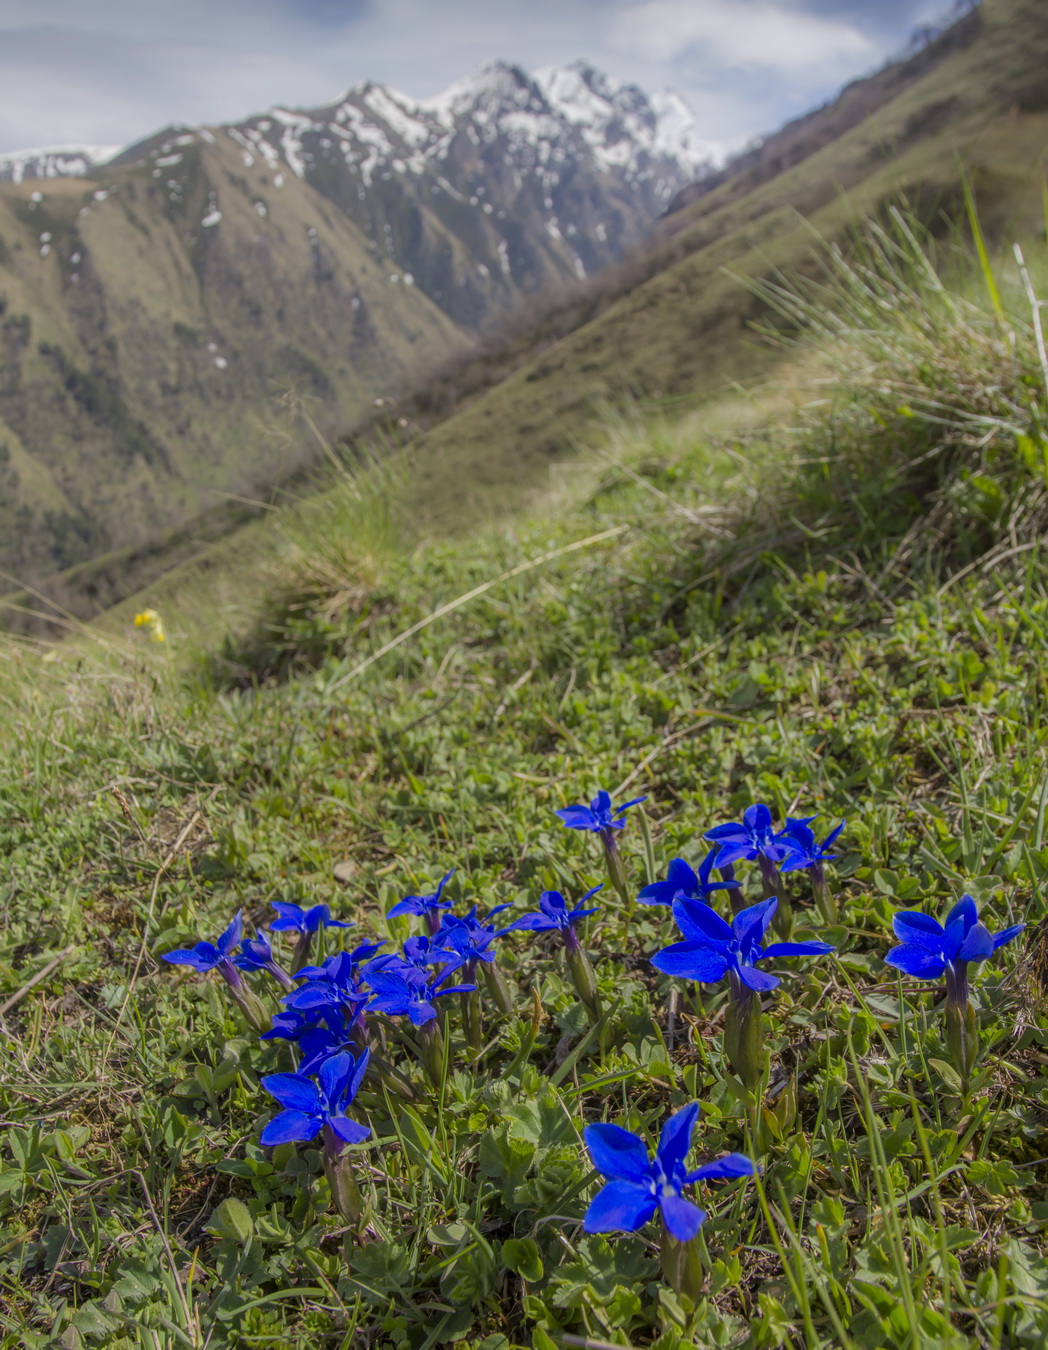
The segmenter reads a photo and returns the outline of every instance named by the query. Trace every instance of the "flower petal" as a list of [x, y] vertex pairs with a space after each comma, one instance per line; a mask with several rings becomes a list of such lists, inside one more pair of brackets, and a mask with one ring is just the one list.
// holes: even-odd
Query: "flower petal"
[[214, 968], [221, 958], [212, 944], [201, 942], [195, 948], [187, 949], [180, 949], [164, 954], [161, 959], [174, 964], [186, 964], [201, 972], [206, 972]]
[[319, 1071], [318, 1076], [321, 1093], [328, 1103], [335, 1103], [339, 1101], [355, 1065], [352, 1055], [342, 1052], [327, 1059]]
[[994, 950], [998, 949], [1004, 945], [1010, 942], [1027, 926], [1024, 922], [1016, 925], [1009, 927], [994, 935], [993, 940]]
[[893, 917], [893, 931], [903, 945], [920, 947], [929, 952], [941, 952], [945, 931], [936, 919], [919, 911], [899, 911]]
[[751, 835], [761, 835], [771, 829], [772, 819], [770, 810], [765, 804], [753, 804], [743, 812], [743, 825]]
[[617, 1231], [636, 1232], [652, 1217], [656, 1209], [656, 1200], [648, 1188], [627, 1181], [613, 1180], [604, 1185], [592, 1201], [583, 1220], [584, 1231], [593, 1234]]
[[673, 904], [674, 919], [687, 941], [700, 941], [720, 943], [730, 942], [733, 937], [732, 927], [709, 906], [699, 899], [675, 898]]
[[613, 1124], [594, 1124], [586, 1127], [583, 1136], [595, 1168], [608, 1178], [647, 1185], [651, 1177], [651, 1167], [647, 1147], [643, 1139], [632, 1132]]
[[656, 953], [650, 960], [655, 968], [668, 975], [705, 982], [716, 982], [723, 978], [729, 967], [729, 959], [725, 951], [708, 941], [702, 942], [685, 942], [673, 944]]
[[734, 917], [731, 927], [735, 938], [742, 948], [752, 942], [760, 943], [771, 922], [778, 907], [778, 898], [771, 897], [743, 910]]
[[977, 921], [968, 931], [959, 947], [956, 959], [962, 961], [979, 962], [988, 959], [995, 949], [992, 935], [983, 923]]
[[216, 947], [221, 959], [228, 959], [241, 940], [243, 931], [242, 911], [238, 910], [227, 928], [217, 940]]
[[835, 946], [819, 941], [809, 941], [807, 942], [785, 942], [773, 943], [763, 950], [761, 960], [793, 956], [818, 955], [824, 955], [835, 950]]
[[941, 954], [916, 945], [902, 945], [891, 949], [884, 957], [885, 963], [915, 978], [928, 979], [939, 979], [945, 972], [945, 962]]
[[691, 1139], [700, 1108], [698, 1102], [693, 1102], [674, 1113], [664, 1124], [661, 1133], [656, 1156], [666, 1176], [672, 1176], [678, 1171], [683, 1172], [686, 1158], [691, 1146]]
[[594, 812], [588, 807], [576, 804], [564, 808], [558, 809], [554, 812], [567, 828], [596, 831], [601, 828], [595, 817]]
[[766, 992], [778, 986], [780, 982], [779, 978], [767, 972], [760, 971], [753, 965], [739, 963], [736, 967], [740, 979], [749, 989], [761, 993]]
[[733, 1152], [707, 1163], [689, 1174], [688, 1181], [693, 1182], [701, 1180], [730, 1180], [759, 1174], [760, 1169], [751, 1159], [742, 1154]]
[[259, 1139], [263, 1145], [270, 1146], [290, 1142], [301, 1142], [311, 1140], [321, 1131], [321, 1120], [297, 1110], [285, 1110], [272, 1119], [264, 1128]]
[[667, 1195], [660, 1198], [659, 1205], [664, 1222], [669, 1233], [680, 1242], [688, 1242], [695, 1238], [706, 1217], [706, 1212], [693, 1203], [679, 1196]]
[[370, 1128], [345, 1116], [333, 1116], [328, 1118], [328, 1123], [337, 1136], [347, 1143], [352, 1144], [358, 1143], [368, 1138], [372, 1133]]
[[963, 921], [965, 933], [978, 921], [978, 911], [974, 899], [966, 892], [947, 915], [943, 925], [946, 929], [952, 924], [959, 921]]
[[281, 1073], [264, 1076], [260, 1081], [263, 1088], [283, 1106], [302, 1112], [315, 1114], [319, 1112], [321, 1104], [319, 1092], [312, 1080], [302, 1075]]

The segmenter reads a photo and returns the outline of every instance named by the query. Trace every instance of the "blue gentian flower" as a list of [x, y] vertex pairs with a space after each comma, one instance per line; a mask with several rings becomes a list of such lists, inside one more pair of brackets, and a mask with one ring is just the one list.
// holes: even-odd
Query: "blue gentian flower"
[[471, 992], [477, 987], [473, 984], [466, 984], [445, 989], [435, 989], [431, 980], [422, 970], [413, 968], [399, 971], [374, 971], [369, 981], [374, 994], [367, 1011], [382, 1013], [392, 1016], [406, 1015], [414, 1026], [421, 1027], [435, 1019], [434, 999], [451, 994]]
[[454, 872], [454, 867], [442, 877], [434, 894], [408, 895], [395, 904], [388, 912], [387, 918], [393, 918], [405, 915], [419, 916], [423, 917], [431, 934], [436, 931], [439, 922], [438, 911], [450, 908], [451, 902], [442, 900], [442, 894], [446, 885]]
[[643, 796], [631, 800], [613, 809], [610, 794], [606, 791], [600, 789], [588, 807], [576, 804], [556, 810], [555, 813], [568, 828], [599, 833], [624, 828], [624, 814], [628, 809], [646, 800]]
[[293, 988], [291, 979], [275, 960], [269, 940], [263, 932], [258, 932], [255, 937], [241, 942], [237, 954], [234, 958], [234, 964], [239, 970], [254, 971], [265, 971], [274, 976], [285, 989]]
[[735, 915], [730, 925], [703, 902], [677, 898], [672, 905], [674, 918], [687, 940], [666, 947], [651, 958], [652, 964], [665, 974], [706, 982], [716, 982], [728, 975], [750, 991], [765, 992], [780, 984], [777, 977], [757, 969], [757, 962], [789, 956], [820, 955], [833, 951], [833, 946], [819, 941], [774, 943], [764, 948], [763, 939], [779, 903], [773, 896]]
[[268, 1146], [291, 1142], [312, 1141], [326, 1126], [342, 1143], [358, 1143], [370, 1136], [370, 1129], [346, 1116], [346, 1111], [356, 1095], [367, 1069], [369, 1053], [366, 1049], [356, 1060], [351, 1054], [339, 1054], [326, 1061], [319, 1069], [317, 1084], [303, 1074], [274, 1074], [261, 1078], [262, 1085], [285, 1109], [266, 1125], [261, 1134], [261, 1143]]
[[684, 1187], [702, 1180], [729, 1180], [757, 1174], [757, 1166], [742, 1154], [732, 1153], [689, 1172], [685, 1165], [699, 1108], [699, 1103], [692, 1103], [677, 1112], [665, 1122], [654, 1158], [650, 1158], [644, 1139], [614, 1124], [596, 1124], [585, 1127], [584, 1138], [595, 1168], [609, 1179], [592, 1201], [583, 1220], [584, 1231], [595, 1234], [617, 1231], [636, 1232], [659, 1211], [669, 1234], [679, 1242], [689, 1242], [695, 1238], [706, 1216], [704, 1211], [681, 1194]]
[[465, 963], [465, 959], [446, 949], [437, 947], [437, 938], [422, 934], [412, 936], [405, 940], [401, 953], [379, 954], [364, 965], [360, 973], [362, 981], [370, 985], [372, 973], [377, 972], [404, 971], [410, 969], [426, 970], [433, 964], [441, 967], [440, 979], [444, 977]]
[[333, 919], [328, 904], [318, 904], [306, 909], [294, 903], [272, 901], [272, 905], [279, 917], [270, 923], [270, 931], [279, 932], [287, 931], [302, 934], [312, 934], [324, 927], [347, 928], [355, 924]]
[[1013, 940], [1027, 925], [1020, 923], [993, 935], [979, 919], [976, 905], [971, 896], [967, 894], [949, 911], [944, 925], [922, 912], [906, 911], [895, 913], [892, 929], [903, 944], [890, 950], [885, 958], [886, 963], [913, 977], [934, 980], [946, 975], [949, 985], [952, 976], [965, 976], [967, 963], [985, 961], [997, 950]]
[[[494, 942], [505, 930], [498, 930], [477, 918], [477, 905], [466, 915], [461, 917], [449, 914], [442, 916], [441, 925], [433, 939], [433, 953], [447, 952], [461, 964], [469, 965], [478, 961], [491, 962], [495, 960]], [[493, 907], [484, 918], [490, 918], [511, 906], [505, 904]]]
[[503, 932], [524, 931], [542, 932], [557, 930], [563, 932], [569, 932], [586, 917], [597, 911], [597, 907], [583, 908], [588, 900], [602, 889], [603, 884], [599, 884], [588, 891], [574, 908], [569, 909], [563, 895], [557, 891], [544, 891], [539, 898], [539, 910], [522, 916], [509, 925]]
[[793, 819], [788, 817], [786, 825], [780, 837], [793, 842], [796, 850], [781, 863], [780, 871], [784, 873], [801, 869], [821, 867], [822, 863], [838, 856], [828, 852], [846, 826], [846, 821], [842, 821], [821, 843], [817, 842], [809, 823], [812, 818], [802, 819]]
[[664, 881], [652, 883], [639, 892], [637, 898], [641, 903], [670, 905], [679, 894], [688, 899], [699, 900], [717, 890], [730, 888], [727, 883], [709, 881], [718, 850], [714, 848], [709, 851], [700, 866], [698, 876], [684, 859], [678, 857], [671, 860], [668, 867], [667, 876]]
[[[743, 859], [752, 861], [762, 859], [778, 865], [799, 849], [797, 845], [783, 830], [776, 834], [772, 827], [772, 818], [768, 806], [756, 803], [745, 810], [742, 823], [727, 823], [708, 830], [703, 837], [718, 846], [713, 866], [720, 868]], [[793, 825], [808, 825], [815, 817], [795, 821]]]
[[286, 1007], [301, 1011], [324, 1007], [330, 1004], [358, 1001], [364, 997], [359, 972], [361, 966], [377, 953], [385, 942], [361, 944], [351, 952], [338, 952], [320, 965], [305, 967], [295, 977], [307, 980], [306, 984], [284, 997]]
[[215, 970], [234, 988], [239, 988], [241, 979], [233, 964], [234, 952], [242, 936], [242, 912], [238, 910], [230, 924], [214, 944], [206, 941], [199, 941], [191, 948], [179, 949], [163, 954], [162, 959], [170, 963], [187, 965], [202, 973]]

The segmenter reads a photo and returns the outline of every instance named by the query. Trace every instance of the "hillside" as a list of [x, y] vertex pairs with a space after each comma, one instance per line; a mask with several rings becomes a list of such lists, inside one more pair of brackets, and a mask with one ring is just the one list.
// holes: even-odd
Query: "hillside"
[[[273, 571], [266, 598], [245, 621], [194, 581], [161, 605], [166, 641], [116, 616], [55, 647], [0, 638], [0, 1019], [0, 1350], [348, 1350], [632, 1350], [988, 1350], [1030, 1350], [1048, 1343], [1048, 741], [1045, 368], [1027, 293], [998, 275], [999, 309], [974, 251], [937, 245], [910, 216], [864, 226], [857, 262], [837, 258], [831, 288], [780, 279], [803, 338], [762, 419], [741, 424], [723, 407], [620, 439], [615, 456], [579, 455], [572, 479], [499, 526], [432, 539], [424, 513], [401, 509], [395, 462], [267, 519]], [[743, 842], [732, 893], [698, 888], [708, 832]], [[610, 876], [599, 835], [575, 827], [598, 788], [611, 793], [621, 822]], [[1048, 247], [1026, 249], [1038, 295], [1048, 294]], [[232, 557], [221, 581], [236, 597], [250, 563]], [[764, 932], [790, 901], [792, 934]], [[664, 903], [681, 872], [692, 899]], [[429, 1002], [393, 998], [408, 980]]]
[[230, 127], [167, 130], [92, 168], [89, 155], [37, 152], [7, 157], [0, 209], [0, 570], [34, 578], [111, 550], [142, 544], [214, 505], [216, 492], [257, 493], [316, 455], [316, 443], [279, 398], [303, 399], [326, 435], [335, 435], [359, 421], [375, 397], [401, 391], [535, 292], [613, 262], [641, 239], [674, 193], [703, 162], [703, 150], [679, 100], [655, 99], [582, 66], [531, 75], [496, 63], [423, 105], [375, 84], [350, 91], [334, 104], [308, 113], [278, 108]]
[[[1036, 0], [985, 0], [979, 10], [916, 56], [846, 90], [838, 100], [788, 132], [754, 163], [746, 156], [663, 222], [655, 246], [547, 320], [538, 356], [524, 340], [494, 370], [494, 387], [427, 434], [412, 452], [419, 499], [436, 522], [489, 513], [548, 481], [548, 467], [590, 436], [603, 407], [694, 405], [704, 397], [765, 371], [775, 354], [751, 335], [751, 323], [766, 320], [769, 311], [736, 280], [809, 265], [816, 232], [829, 240], [846, 238], [857, 219], [904, 193], [924, 219], [943, 222], [961, 207], [963, 171], [972, 177], [984, 226], [993, 239], [1043, 230], [1043, 158], [1048, 147], [1048, 10]], [[458, 485], [469, 483], [466, 503]]]

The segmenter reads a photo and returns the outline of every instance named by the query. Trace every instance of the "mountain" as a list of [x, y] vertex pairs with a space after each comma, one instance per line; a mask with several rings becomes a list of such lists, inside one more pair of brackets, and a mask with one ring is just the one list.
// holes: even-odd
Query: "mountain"
[[115, 549], [142, 545], [204, 511], [224, 493], [253, 495], [318, 453], [294, 406], [304, 400], [320, 432], [337, 436], [382, 397], [409, 389], [427, 368], [518, 309], [526, 297], [601, 269], [638, 244], [682, 185], [714, 167], [683, 103], [671, 94], [654, 99], [583, 64], [531, 74], [494, 62], [424, 102], [369, 83], [311, 112], [276, 108], [229, 126], [167, 129], [115, 155], [83, 148], [8, 154], [0, 191], [0, 569], [33, 578]]
[[121, 147], [111, 146], [61, 145], [4, 153], [0, 153], [0, 183], [9, 182], [19, 183], [25, 180], [46, 179], [82, 176], [113, 158]]
[[539, 331], [474, 364], [470, 397], [411, 447], [413, 490], [434, 528], [446, 529], [487, 517], [549, 482], [550, 466], [571, 455], [577, 445], [601, 436], [608, 408], [696, 408], [703, 399], [761, 377], [778, 355], [752, 333], [752, 324], [773, 318], [745, 285], [746, 278], [812, 270], [822, 240], [846, 245], [861, 217], [876, 215], [903, 196], [937, 233], [964, 219], [964, 177], [973, 185], [984, 230], [997, 243], [1044, 238], [1044, 165], [1048, 150], [1048, 7], [1040, 0], [984, 0], [978, 9], [911, 56], [847, 87], [838, 98], [675, 200], [677, 209], [662, 221], [646, 252], [568, 297], [561, 311], [546, 314]]

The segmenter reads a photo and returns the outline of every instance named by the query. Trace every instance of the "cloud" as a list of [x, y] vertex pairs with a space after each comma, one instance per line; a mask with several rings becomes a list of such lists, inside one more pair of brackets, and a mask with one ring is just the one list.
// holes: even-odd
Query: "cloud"
[[879, 54], [876, 44], [852, 22], [787, 9], [766, 0], [647, 0], [616, 15], [609, 33], [609, 45], [616, 50], [640, 54], [650, 61], [666, 62], [697, 54], [742, 71], [767, 70], [792, 73], [818, 68], [833, 62], [847, 62], [852, 67]]

